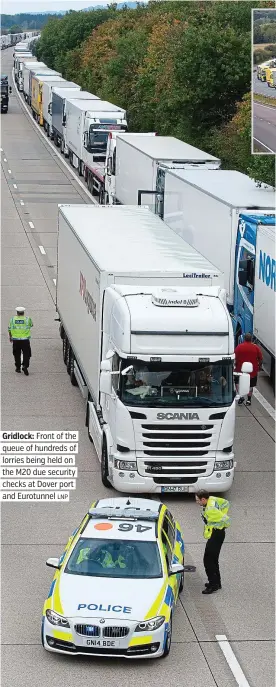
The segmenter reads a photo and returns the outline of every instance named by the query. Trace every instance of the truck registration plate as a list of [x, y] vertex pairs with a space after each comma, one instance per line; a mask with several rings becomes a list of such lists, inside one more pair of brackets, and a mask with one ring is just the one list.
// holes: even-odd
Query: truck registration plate
[[161, 487], [161, 492], [189, 492], [189, 486], [186, 486], [182, 485], [180, 486], [167, 486]]

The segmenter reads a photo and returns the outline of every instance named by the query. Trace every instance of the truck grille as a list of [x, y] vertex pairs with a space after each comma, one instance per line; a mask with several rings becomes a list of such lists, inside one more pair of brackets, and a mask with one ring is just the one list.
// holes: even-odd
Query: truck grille
[[160, 475], [164, 474], [168, 476], [170, 475], [174, 476], [177, 475], [179, 476], [204, 475], [206, 471], [207, 461], [187, 462], [179, 462], [175, 461], [171, 462], [160, 460], [158, 461], [144, 461], [145, 471], [146, 474], [155, 475]]
[[214, 425], [210, 424], [206, 425], [194, 425], [183, 424], [171, 425], [151, 424], [149, 425], [142, 425], [142, 435], [143, 453], [147, 456], [153, 456], [176, 457], [199, 457], [208, 454], [212, 438], [212, 432]]
[[99, 637], [100, 635], [100, 627], [94, 625], [78, 624], [76, 626], [75, 624], [75, 629], [76, 633], [83, 636], [94, 637]]
[[109, 626], [111, 627], [107, 627], [103, 628], [103, 637], [108, 638], [119, 638], [126, 637], [129, 633], [129, 629], [128, 627], [114, 626]]

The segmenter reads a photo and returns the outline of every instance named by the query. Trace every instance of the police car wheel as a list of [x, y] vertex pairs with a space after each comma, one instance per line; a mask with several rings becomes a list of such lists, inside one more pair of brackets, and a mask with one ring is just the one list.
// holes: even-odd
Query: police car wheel
[[[184, 587], [184, 573], [185, 572], [181, 573], [180, 582], [179, 589], [179, 593], [181, 593], [183, 591]], [[184, 566], [184, 561], [183, 564]]]
[[170, 652], [171, 647], [172, 633], [172, 617], [170, 617], [169, 625], [168, 626], [166, 640], [164, 650], [162, 655], [162, 659], [163, 658], [167, 657]]
[[103, 485], [108, 488], [112, 488], [108, 478], [108, 461], [107, 450], [106, 441], [104, 438], [103, 441], [102, 455], [101, 462], [101, 476]]

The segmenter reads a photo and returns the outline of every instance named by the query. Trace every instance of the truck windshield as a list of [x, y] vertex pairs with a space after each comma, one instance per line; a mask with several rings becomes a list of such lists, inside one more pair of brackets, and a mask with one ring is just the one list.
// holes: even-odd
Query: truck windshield
[[[120, 395], [121, 401], [128, 406], [161, 407], [214, 407], [231, 405], [234, 397], [233, 372], [233, 361], [229, 360], [212, 363], [165, 363], [147, 363], [135, 360], [130, 371], [125, 376], [121, 376]], [[131, 363], [129, 359], [124, 366], [128, 367]]]
[[89, 132], [89, 150], [97, 152], [105, 152], [107, 147], [107, 142], [109, 134], [109, 131], [114, 130], [124, 131], [126, 127], [121, 127], [121, 124], [116, 124], [110, 121], [103, 123], [90, 125]]

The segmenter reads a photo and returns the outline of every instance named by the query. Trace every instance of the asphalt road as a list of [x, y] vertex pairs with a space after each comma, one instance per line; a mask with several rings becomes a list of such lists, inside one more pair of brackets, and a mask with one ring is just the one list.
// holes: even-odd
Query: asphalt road
[[[254, 398], [251, 409], [238, 408], [235, 449], [238, 462], [235, 482], [230, 495], [232, 507], [232, 526], [227, 535], [221, 558], [223, 589], [208, 598], [201, 595], [205, 578], [202, 561], [204, 547], [200, 514], [191, 496], [166, 499], [183, 527], [187, 551], [186, 562], [196, 566], [196, 572], [186, 575], [185, 586], [175, 613], [171, 654], [166, 660], [129, 662], [59, 656], [44, 652], [40, 642], [41, 610], [52, 579], [52, 571], [44, 566], [48, 556], [59, 556], [69, 535], [78, 524], [92, 500], [110, 494], [102, 485], [98, 461], [84, 425], [84, 404], [78, 389], [72, 387], [62, 360], [62, 348], [55, 319], [54, 284], [56, 269], [57, 203], [91, 202], [75, 178], [70, 167], [66, 167], [37, 130], [33, 121], [27, 116], [14, 91], [10, 101], [10, 113], [2, 116], [1, 171], [2, 207], [2, 430], [80, 430], [78, 463], [79, 473], [76, 490], [67, 504], [5, 504], [2, 511], [2, 687], [53, 687], [95, 684], [111, 687], [130, 687], [140, 683], [147, 687], [236, 687], [237, 683], [216, 639], [217, 634], [226, 636], [248, 681], [249, 687], [274, 687], [274, 557], [273, 553], [275, 501], [273, 419]], [[16, 375], [7, 332], [8, 321], [18, 303], [25, 305], [34, 322], [30, 376]], [[259, 390], [270, 402], [274, 399], [266, 378], [260, 378]], [[11, 50], [2, 53], [2, 70], [11, 73], [12, 57]]]
[[253, 93], [261, 94], [271, 98], [276, 98], [276, 89], [272, 88], [268, 86], [267, 82], [263, 82], [257, 79], [256, 72], [254, 72], [253, 77], [253, 81], [252, 85]]
[[258, 103], [254, 100], [253, 105], [253, 129], [252, 133], [253, 143], [253, 152], [257, 152], [257, 148], [261, 148], [262, 152], [266, 152], [268, 154], [276, 154], [276, 107], [272, 107]]

